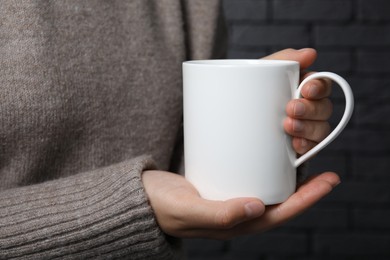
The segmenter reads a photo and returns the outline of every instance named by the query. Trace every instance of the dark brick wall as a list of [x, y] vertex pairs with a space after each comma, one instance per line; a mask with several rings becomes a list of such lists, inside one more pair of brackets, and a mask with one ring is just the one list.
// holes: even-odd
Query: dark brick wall
[[[237, 238], [231, 241], [195, 240], [185, 240], [190, 259], [264, 259], [268, 260], [293, 259], [390, 259], [390, 87], [390, 0], [225, 0], [225, 9], [230, 35], [229, 58], [257, 58], [281, 49], [288, 48], [315, 47], [320, 55], [312, 70], [328, 70], [341, 74], [351, 83], [355, 96], [355, 111], [349, 125], [341, 136], [311, 161], [309, 169], [310, 174], [326, 171], [337, 171], [340, 175], [343, 181], [332, 193], [313, 208], [294, 220], [281, 227], [263, 234]], [[342, 92], [335, 87], [333, 97], [335, 112], [331, 122], [336, 123], [342, 114], [344, 107]]]

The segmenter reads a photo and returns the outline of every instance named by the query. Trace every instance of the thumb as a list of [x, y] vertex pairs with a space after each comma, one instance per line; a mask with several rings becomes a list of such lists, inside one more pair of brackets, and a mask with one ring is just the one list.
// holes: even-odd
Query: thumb
[[261, 216], [265, 210], [265, 206], [260, 200], [253, 198], [239, 198], [222, 201], [212, 201], [199, 198], [198, 206], [192, 209], [195, 211], [193, 212], [194, 228], [226, 229], [231, 228], [238, 224]]
[[286, 60], [291, 60], [299, 62], [302, 70], [307, 68], [314, 63], [314, 62], [317, 57], [317, 53], [315, 49], [309, 48], [306, 48], [298, 50], [292, 49], [286, 49], [272, 54], [263, 58], [263, 59]]

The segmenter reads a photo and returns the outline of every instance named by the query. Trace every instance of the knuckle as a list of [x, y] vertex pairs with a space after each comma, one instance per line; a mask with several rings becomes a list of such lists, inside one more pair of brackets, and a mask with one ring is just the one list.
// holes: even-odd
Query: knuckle
[[312, 109], [312, 114], [313, 118], [318, 118], [321, 114], [323, 111], [323, 106], [320, 104], [316, 102], [314, 103], [313, 103], [311, 107]]
[[329, 119], [333, 112], [333, 104], [330, 99], [326, 98], [319, 101], [310, 103], [311, 113], [313, 119], [318, 120], [325, 120]]
[[308, 124], [307, 125], [307, 134], [309, 138], [308, 139], [312, 140], [316, 140], [316, 135], [317, 137], [319, 128], [318, 123], [312, 122]]
[[326, 121], [324, 128], [324, 133], [323, 140], [331, 131], [331, 127], [329, 123], [327, 122]]
[[329, 95], [331, 91], [331, 88], [333, 84], [332, 80], [327, 78], [323, 78], [322, 81], [323, 82], [326, 89], [327, 89], [327, 93], [325, 93]]
[[217, 212], [216, 216], [215, 217], [215, 223], [218, 228], [224, 229], [228, 229], [235, 225], [234, 220], [234, 219], [227, 209], [225, 208]]
[[327, 119], [328, 118], [332, 115], [333, 111], [333, 105], [332, 101], [328, 98], [324, 99], [325, 106], [324, 111], [325, 111], [329, 112], [326, 114]]
[[322, 141], [329, 133], [331, 128], [329, 123], [327, 122], [323, 122], [316, 127], [314, 135], [314, 140], [318, 142]]

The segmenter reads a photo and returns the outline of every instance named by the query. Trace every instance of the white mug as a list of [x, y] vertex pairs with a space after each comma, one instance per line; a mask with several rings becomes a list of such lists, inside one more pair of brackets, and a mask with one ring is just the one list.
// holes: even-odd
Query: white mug
[[[185, 176], [195, 187], [203, 198], [213, 200], [225, 200], [238, 197], [257, 197], [267, 205], [281, 203], [296, 191], [296, 168], [336, 138], [348, 123], [353, 110], [353, 96], [350, 86], [342, 77], [330, 72], [321, 72], [310, 75], [299, 86], [300, 71], [298, 62], [292, 61], [264, 60], [199, 60], [183, 62], [184, 134]], [[292, 98], [299, 98], [302, 86], [308, 81], [316, 78], [327, 78], [333, 80], [342, 88], [346, 99], [345, 112], [336, 128], [321, 142], [305, 154], [298, 158], [292, 147], [290, 136], [284, 132], [283, 121], [286, 117], [285, 107]]]

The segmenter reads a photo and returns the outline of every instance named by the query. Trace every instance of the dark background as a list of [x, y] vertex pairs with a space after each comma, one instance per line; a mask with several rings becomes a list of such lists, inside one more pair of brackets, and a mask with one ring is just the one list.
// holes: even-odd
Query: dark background
[[[389, 133], [390, 125], [390, 0], [224, 0], [224, 8], [230, 35], [229, 58], [258, 58], [285, 48], [295, 48], [312, 47], [318, 50], [318, 59], [311, 69], [319, 71], [328, 70], [340, 74], [350, 82], [355, 96], [355, 109], [354, 114], [348, 126], [336, 140], [309, 163], [309, 175], [326, 171], [335, 171], [341, 176], [342, 182], [332, 193], [311, 209], [282, 227], [263, 234], [242, 237], [229, 241], [220, 241], [197, 239], [185, 241], [190, 260], [225, 259], [264, 259], [268, 260], [291, 259], [390, 259], [390, 137]], [[332, 99], [334, 104], [334, 117], [330, 120], [333, 124], [338, 121], [344, 110], [344, 98], [340, 90], [335, 86]]]

